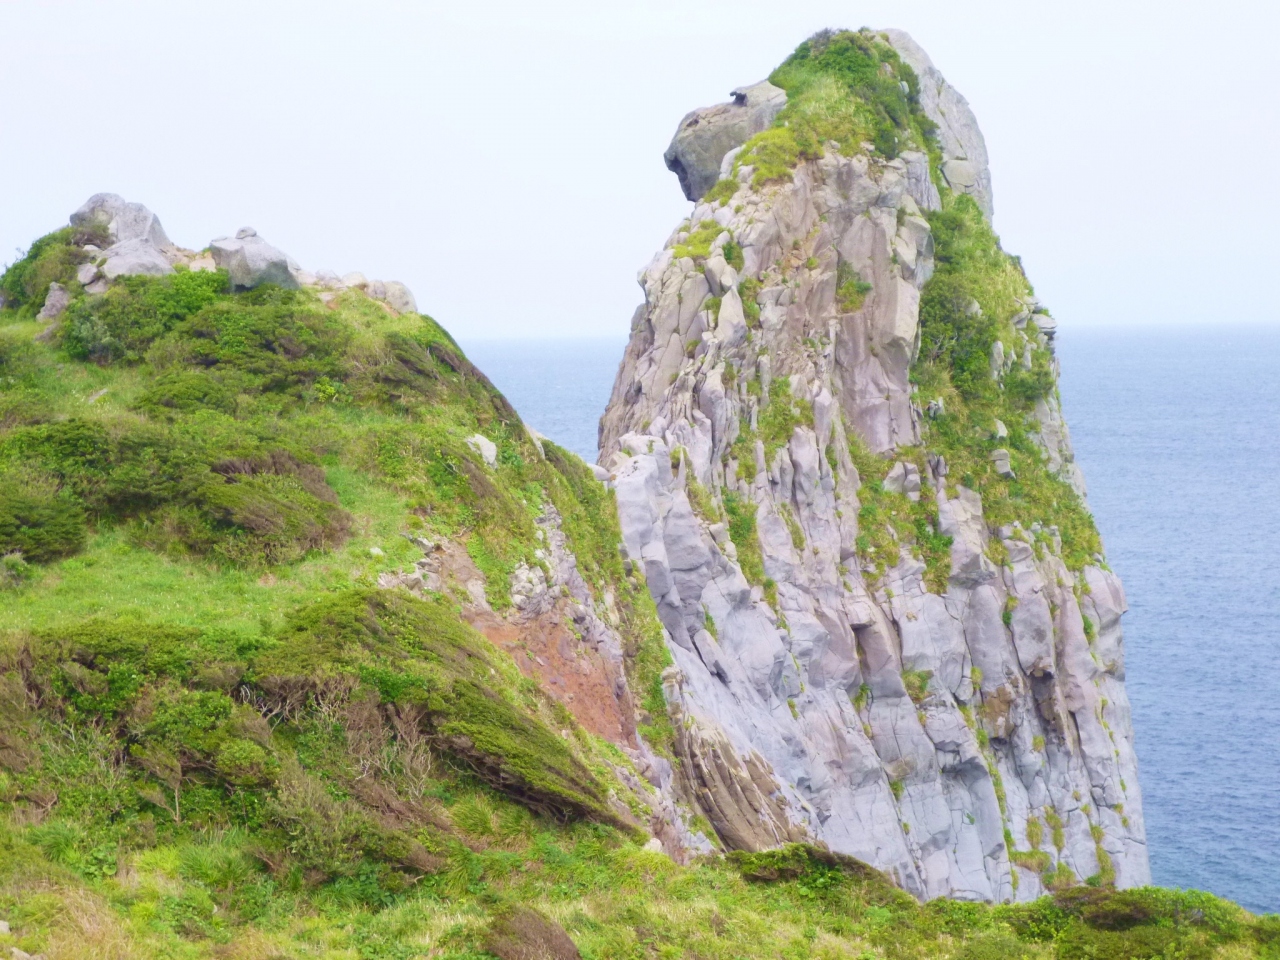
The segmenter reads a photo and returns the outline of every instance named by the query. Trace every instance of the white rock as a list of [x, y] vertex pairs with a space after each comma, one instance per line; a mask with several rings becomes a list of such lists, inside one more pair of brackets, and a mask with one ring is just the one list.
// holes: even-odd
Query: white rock
[[101, 268], [102, 273], [109, 279], [130, 275], [165, 276], [174, 272], [169, 261], [151, 240], [143, 238], [121, 240], [104, 252], [105, 261]]
[[92, 263], [84, 263], [77, 268], [76, 279], [83, 286], [90, 284], [98, 276], [99, 272], [98, 268]]
[[1008, 431], [1006, 426], [1001, 420], [996, 419], [992, 436], [997, 439], [1004, 439], [1008, 437]]
[[385, 555], [384, 551], [380, 547], [374, 546], [369, 549], [370, 555], [374, 557], [381, 557]]
[[492, 441], [480, 434], [476, 434], [466, 439], [467, 444], [480, 455], [486, 464], [491, 467], [495, 467], [497, 459], [497, 447]]
[[217, 269], [217, 265], [211, 254], [202, 254], [191, 261], [189, 265], [189, 269], [194, 272], [215, 272]]
[[70, 221], [73, 226], [87, 226], [95, 223], [106, 227], [115, 243], [133, 240], [146, 240], [157, 247], [166, 248], [172, 245], [157, 217], [141, 203], [128, 203], [118, 195], [105, 193], [93, 195], [84, 205], [71, 215]]
[[367, 278], [360, 272], [354, 271], [346, 274], [341, 277], [341, 282], [343, 286], [350, 288], [363, 289], [367, 286], [368, 282]]
[[367, 296], [380, 301], [386, 299], [386, 286], [381, 280], [370, 280], [366, 286], [365, 291]]
[[252, 228], [241, 228], [235, 238], [219, 238], [210, 243], [210, 252], [217, 267], [228, 272], [233, 288], [239, 290], [249, 289], [268, 283], [292, 290], [299, 286], [287, 255], [260, 238]]
[[418, 309], [415, 298], [407, 286], [397, 281], [388, 281], [384, 284], [386, 289], [385, 298], [386, 302], [398, 313], [417, 313]]
[[7, 921], [0, 920], [0, 934], [8, 935], [11, 932], [10, 927]]
[[108, 281], [104, 278], [99, 278], [85, 287], [86, 292], [93, 295], [99, 295], [105, 293], [109, 287]]

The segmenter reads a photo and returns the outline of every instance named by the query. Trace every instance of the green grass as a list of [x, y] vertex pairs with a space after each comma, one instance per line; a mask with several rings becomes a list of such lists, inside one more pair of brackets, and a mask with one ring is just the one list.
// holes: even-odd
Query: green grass
[[[921, 349], [910, 375], [923, 402], [943, 398], [945, 413], [925, 422], [923, 445], [931, 452], [944, 455], [948, 466], [948, 484], [962, 484], [982, 495], [985, 520], [994, 528], [1017, 521], [1027, 530], [1035, 523], [1056, 528], [1062, 538], [1062, 557], [1073, 571], [1094, 562], [1102, 547], [1091, 513], [1067, 482], [1050, 472], [1035, 432], [1034, 403], [1054, 390], [1048, 350], [1033, 343], [1031, 371], [1016, 363], [1001, 383], [990, 375], [991, 346], [999, 339], [1008, 347], [1019, 341], [1011, 320], [1031, 291], [1016, 262], [999, 248], [1000, 242], [970, 196], [947, 195], [943, 211], [930, 214], [936, 242], [938, 270], [923, 289], [921, 301]], [[1009, 450], [1017, 479], [999, 478], [989, 455], [999, 446]], [[996, 440], [992, 428], [997, 418], [1007, 426], [1009, 437]], [[1028, 325], [1028, 333], [1034, 335], [1034, 319]]]

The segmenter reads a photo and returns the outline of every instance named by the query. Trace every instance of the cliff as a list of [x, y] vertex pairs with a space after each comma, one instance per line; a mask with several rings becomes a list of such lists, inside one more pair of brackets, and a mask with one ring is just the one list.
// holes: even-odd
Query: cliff
[[[616, 472], [585, 464], [534, 432], [403, 284], [304, 268], [248, 226], [195, 250], [177, 245], [145, 205], [100, 193], [0, 274], [0, 948], [16, 960], [191, 958], [573, 958], [1274, 956], [1278, 926], [1203, 892], [1115, 889], [1141, 880], [1141, 821], [1123, 706], [1118, 586], [1101, 564], [1052, 390], [1051, 322], [990, 233], [980, 139], [937, 74], [908, 72], [879, 41], [824, 36], [730, 104], [685, 118], [667, 157], [701, 205], [656, 264], [603, 437]], [[1030, 897], [1043, 883], [1055, 890], [1032, 904], [920, 902], [937, 894], [991, 900]], [[806, 63], [826, 50], [855, 72], [836, 83]], [[926, 103], [947, 104], [953, 133], [930, 138]], [[669, 371], [661, 345], [681, 346]]]
[[970, 108], [905, 33], [864, 31], [816, 34], [761, 85], [786, 94], [730, 103], [685, 117], [669, 151], [696, 206], [639, 277], [645, 292], [600, 430], [600, 461], [612, 475], [627, 554], [643, 570], [676, 665], [663, 676], [677, 735], [679, 790], [731, 849], [757, 850], [804, 838], [875, 864], [916, 896], [1003, 901], [1086, 880], [1134, 887], [1150, 880], [1120, 635], [1124, 590], [1105, 562], [1059, 408], [1053, 320], [991, 228], [992, 194], [985, 145]]

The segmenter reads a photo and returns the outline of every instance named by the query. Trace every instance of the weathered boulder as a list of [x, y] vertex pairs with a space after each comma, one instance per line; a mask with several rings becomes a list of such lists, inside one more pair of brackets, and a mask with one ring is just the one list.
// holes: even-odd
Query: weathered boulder
[[145, 240], [159, 248], [166, 248], [172, 245], [157, 217], [144, 204], [128, 202], [116, 194], [101, 193], [93, 196], [72, 215], [70, 221], [73, 226], [85, 226], [96, 224], [106, 227], [115, 242]]
[[43, 306], [36, 318], [45, 321], [57, 319], [65, 311], [71, 300], [71, 294], [61, 283], [53, 282], [50, 286]]
[[288, 256], [259, 237], [253, 228], [246, 227], [237, 232], [235, 238], [223, 237], [210, 242], [210, 251], [217, 267], [227, 271], [234, 289], [245, 290], [269, 283], [288, 289], [296, 289], [299, 285], [294, 275], [294, 268]]
[[163, 276], [174, 272], [169, 261], [161, 251], [150, 239], [139, 237], [118, 242], [103, 252], [104, 262], [101, 267], [102, 274], [110, 280], [125, 275], [138, 275]]
[[466, 443], [481, 456], [485, 463], [492, 468], [497, 465], [497, 448], [494, 442], [481, 434], [476, 434], [466, 438]]
[[385, 300], [391, 307], [399, 313], [414, 313], [418, 312], [415, 298], [410, 290], [402, 283], [395, 281], [387, 281], [385, 285]]
[[765, 81], [753, 85], [739, 88], [731, 92], [732, 101], [692, 111], [683, 118], [664, 156], [667, 167], [677, 175], [686, 198], [695, 201], [700, 199], [718, 179], [722, 160], [728, 152], [744, 144], [751, 136], [768, 128], [786, 104], [786, 92]]

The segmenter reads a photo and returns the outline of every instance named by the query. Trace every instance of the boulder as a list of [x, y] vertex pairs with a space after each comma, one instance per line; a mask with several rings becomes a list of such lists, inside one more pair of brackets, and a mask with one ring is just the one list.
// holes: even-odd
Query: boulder
[[999, 476], [1006, 479], [1015, 479], [1016, 475], [1011, 466], [1010, 454], [1008, 450], [1003, 448], [998, 448], [991, 453], [991, 459]]
[[692, 201], [700, 200], [719, 178], [722, 160], [729, 151], [741, 146], [752, 136], [768, 128], [786, 104], [786, 91], [767, 82], [763, 82], [733, 90], [730, 102], [692, 111], [683, 118], [664, 156], [666, 167], [677, 175], [686, 198]]
[[254, 228], [246, 227], [237, 232], [234, 238], [219, 238], [211, 242], [210, 251], [217, 268], [227, 270], [234, 290], [245, 290], [269, 283], [288, 289], [295, 289], [299, 286], [290, 259], [283, 253], [258, 236]]
[[97, 266], [92, 263], [84, 263], [79, 266], [77, 270], [76, 279], [82, 286], [86, 286], [94, 281], [97, 277], [99, 273]]
[[173, 273], [173, 269], [168, 260], [151, 240], [144, 238], [135, 238], [118, 242], [103, 253], [105, 260], [101, 267], [102, 274], [110, 280], [125, 275], [138, 275], [161, 276]]
[[46, 321], [56, 319], [64, 312], [71, 301], [71, 296], [67, 289], [57, 282], [52, 282], [50, 286], [43, 306], [37, 316], [38, 320]]
[[476, 434], [466, 439], [466, 443], [474, 450], [479, 453], [486, 464], [491, 467], [495, 467], [497, 460], [497, 448], [495, 443], [481, 434]]
[[395, 281], [387, 281], [385, 285], [385, 301], [398, 313], [414, 313], [418, 312], [416, 301], [411, 291], [402, 283]]
[[882, 482], [882, 487], [885, 491], [903, 494], [913, 501], [918, 501], [920, 497], [921, 483], [920, 473], [916, 465], [905, 461], [900, 461], [894, 464]]
[[129, 203], [116, 194], [102, 193], [93, 196], [72, 215], [70, 221], [73, 226], [86, 226], [97, 224], [107, 227], [111, 237], [117, 243], [134, 240], [145, 240], [160, 248], [166, 248], [172, 245], [157, 217], [146, 207], [139, 203]]

